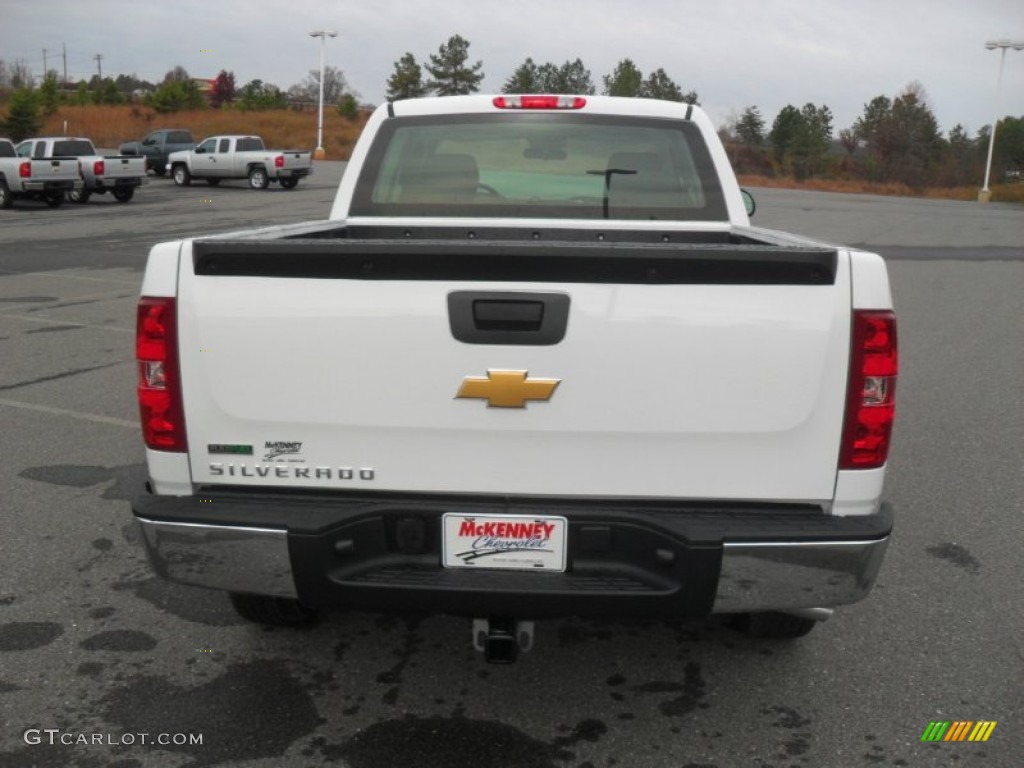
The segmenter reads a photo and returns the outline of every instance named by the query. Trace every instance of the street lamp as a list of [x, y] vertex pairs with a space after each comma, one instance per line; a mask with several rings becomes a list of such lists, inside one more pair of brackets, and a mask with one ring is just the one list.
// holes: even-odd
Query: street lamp
[[325, 151], [323, 147], [323, 106], [324, 96], [323, 92], [324, 78], [324, 43], [326, 37], [335, 38], [338, 33], [333, 30], [318, 30], [309, 33], [311, 37], [320, 38], [320, 63], [319, 86], [319, 104], [318, 133], [317, 146], [314, 155], [315, 159], [323, 159], [325, 156]]
[[995, 117], [991, 127], [986, 169], [983, 189], [979, 193], [978, 198], [979, 202], [989, 202], [991, 198], [991, 192], [989, 188], [990, 174], [994, 148], [994, 141], [999, 115], [999, 98], [1007, 48], [1024, 51], [1024, 41], [1012, 41], [1005, 39], [994, 41], [985, 42], [985, 48], [989, 50], [1001, 49], [999, 74], [997, 81]]

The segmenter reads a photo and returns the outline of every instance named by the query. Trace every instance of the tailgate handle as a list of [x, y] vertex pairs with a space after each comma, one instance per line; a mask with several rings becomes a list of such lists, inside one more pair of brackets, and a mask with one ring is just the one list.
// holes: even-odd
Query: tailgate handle
[[479, 330], [536, 331], [541, 329], [544, 312], [544, 303], [540, 301], [477, 299], [473, 301], [473, 312], [474, 326]]
[[486, 344], [552, 345], [559, 343], [566, 334], [570, 300], [567, 294], [550, 293], [456, 291], [448, 295], [449, 322], [452, 336], [463, 343]]

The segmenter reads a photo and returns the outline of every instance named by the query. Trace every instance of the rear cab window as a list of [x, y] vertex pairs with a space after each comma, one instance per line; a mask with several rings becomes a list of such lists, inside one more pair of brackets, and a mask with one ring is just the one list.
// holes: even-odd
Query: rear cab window
[[383, 122], [362, 171], [351, 210], [352, 215], [665, 220], [727, 220], [727, 209], [712, 159], [696, 124], [675, 120], [547, 113], [543, 114], [447, 115], [394, 118]]
[[236, 143], [236, 151], [263, 151], [265, 148], [261, 139], [254, 137], [247, 137], [245, 138], [239, 138]]
[[[83, 140], [59, 140], [54, 142], [52, 155], [55, 157], [69, 157], [92, 156], [97, 154], [91, 142]], [[38, 144], [43, 147], [43, 141]]]

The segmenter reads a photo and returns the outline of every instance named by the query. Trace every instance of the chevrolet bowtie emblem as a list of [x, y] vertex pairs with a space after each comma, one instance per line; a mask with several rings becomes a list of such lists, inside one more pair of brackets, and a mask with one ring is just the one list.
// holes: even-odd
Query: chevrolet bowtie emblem
[[560, 379], [529, 379], [527, 371], [495, 370], [488, 370], [486, 377], [465, 377], [455, 398], [486, 399], [489, 407], [514, 408], [525, 408], [527, 401], [549, 401], [560, 382]]

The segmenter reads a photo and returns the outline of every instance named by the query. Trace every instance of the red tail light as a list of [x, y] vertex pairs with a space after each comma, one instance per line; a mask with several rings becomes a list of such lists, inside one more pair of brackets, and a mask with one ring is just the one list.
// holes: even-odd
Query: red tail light
[[105, 164], [103, 160], [99, 160], [94, 162], [93, 167], [93, 171], [94, 175], [99, 176], [104, 175], [105, 171]]
[[23, 162], [19, 165], [19, 178], [31, 178], [31, 163], [27, 161]]
[[275, 157], [274, 164], [276, 168], [283, 168], [284, 164], [284, 159], [283, 155], [279, 155]]
[[853, 343], [849, 376], [846, 411], [840, 458], [840, 469], [869, 469], [883, 466], [887, 460], [895, 411], [895, 394], [898, 369], [898, 358], [895, 314], [891, 311], [875, 311], [855, 310], [853, 317]]
[[586, 98], [575, 96], [543, 95], [522, 95], [520, 96], [499, 96], [494, 98], [492, 103], [496, 108], [503, 109], [582, 109], [587, 103]]
[[147, 447], [157, 450], [183, 452], [187, 449], [179, 372], [176, 330], [176, 299], [143, 297], [139, 301], [137, 315], [136, 355], [138, 363], [138, 397], [143, 438]]

